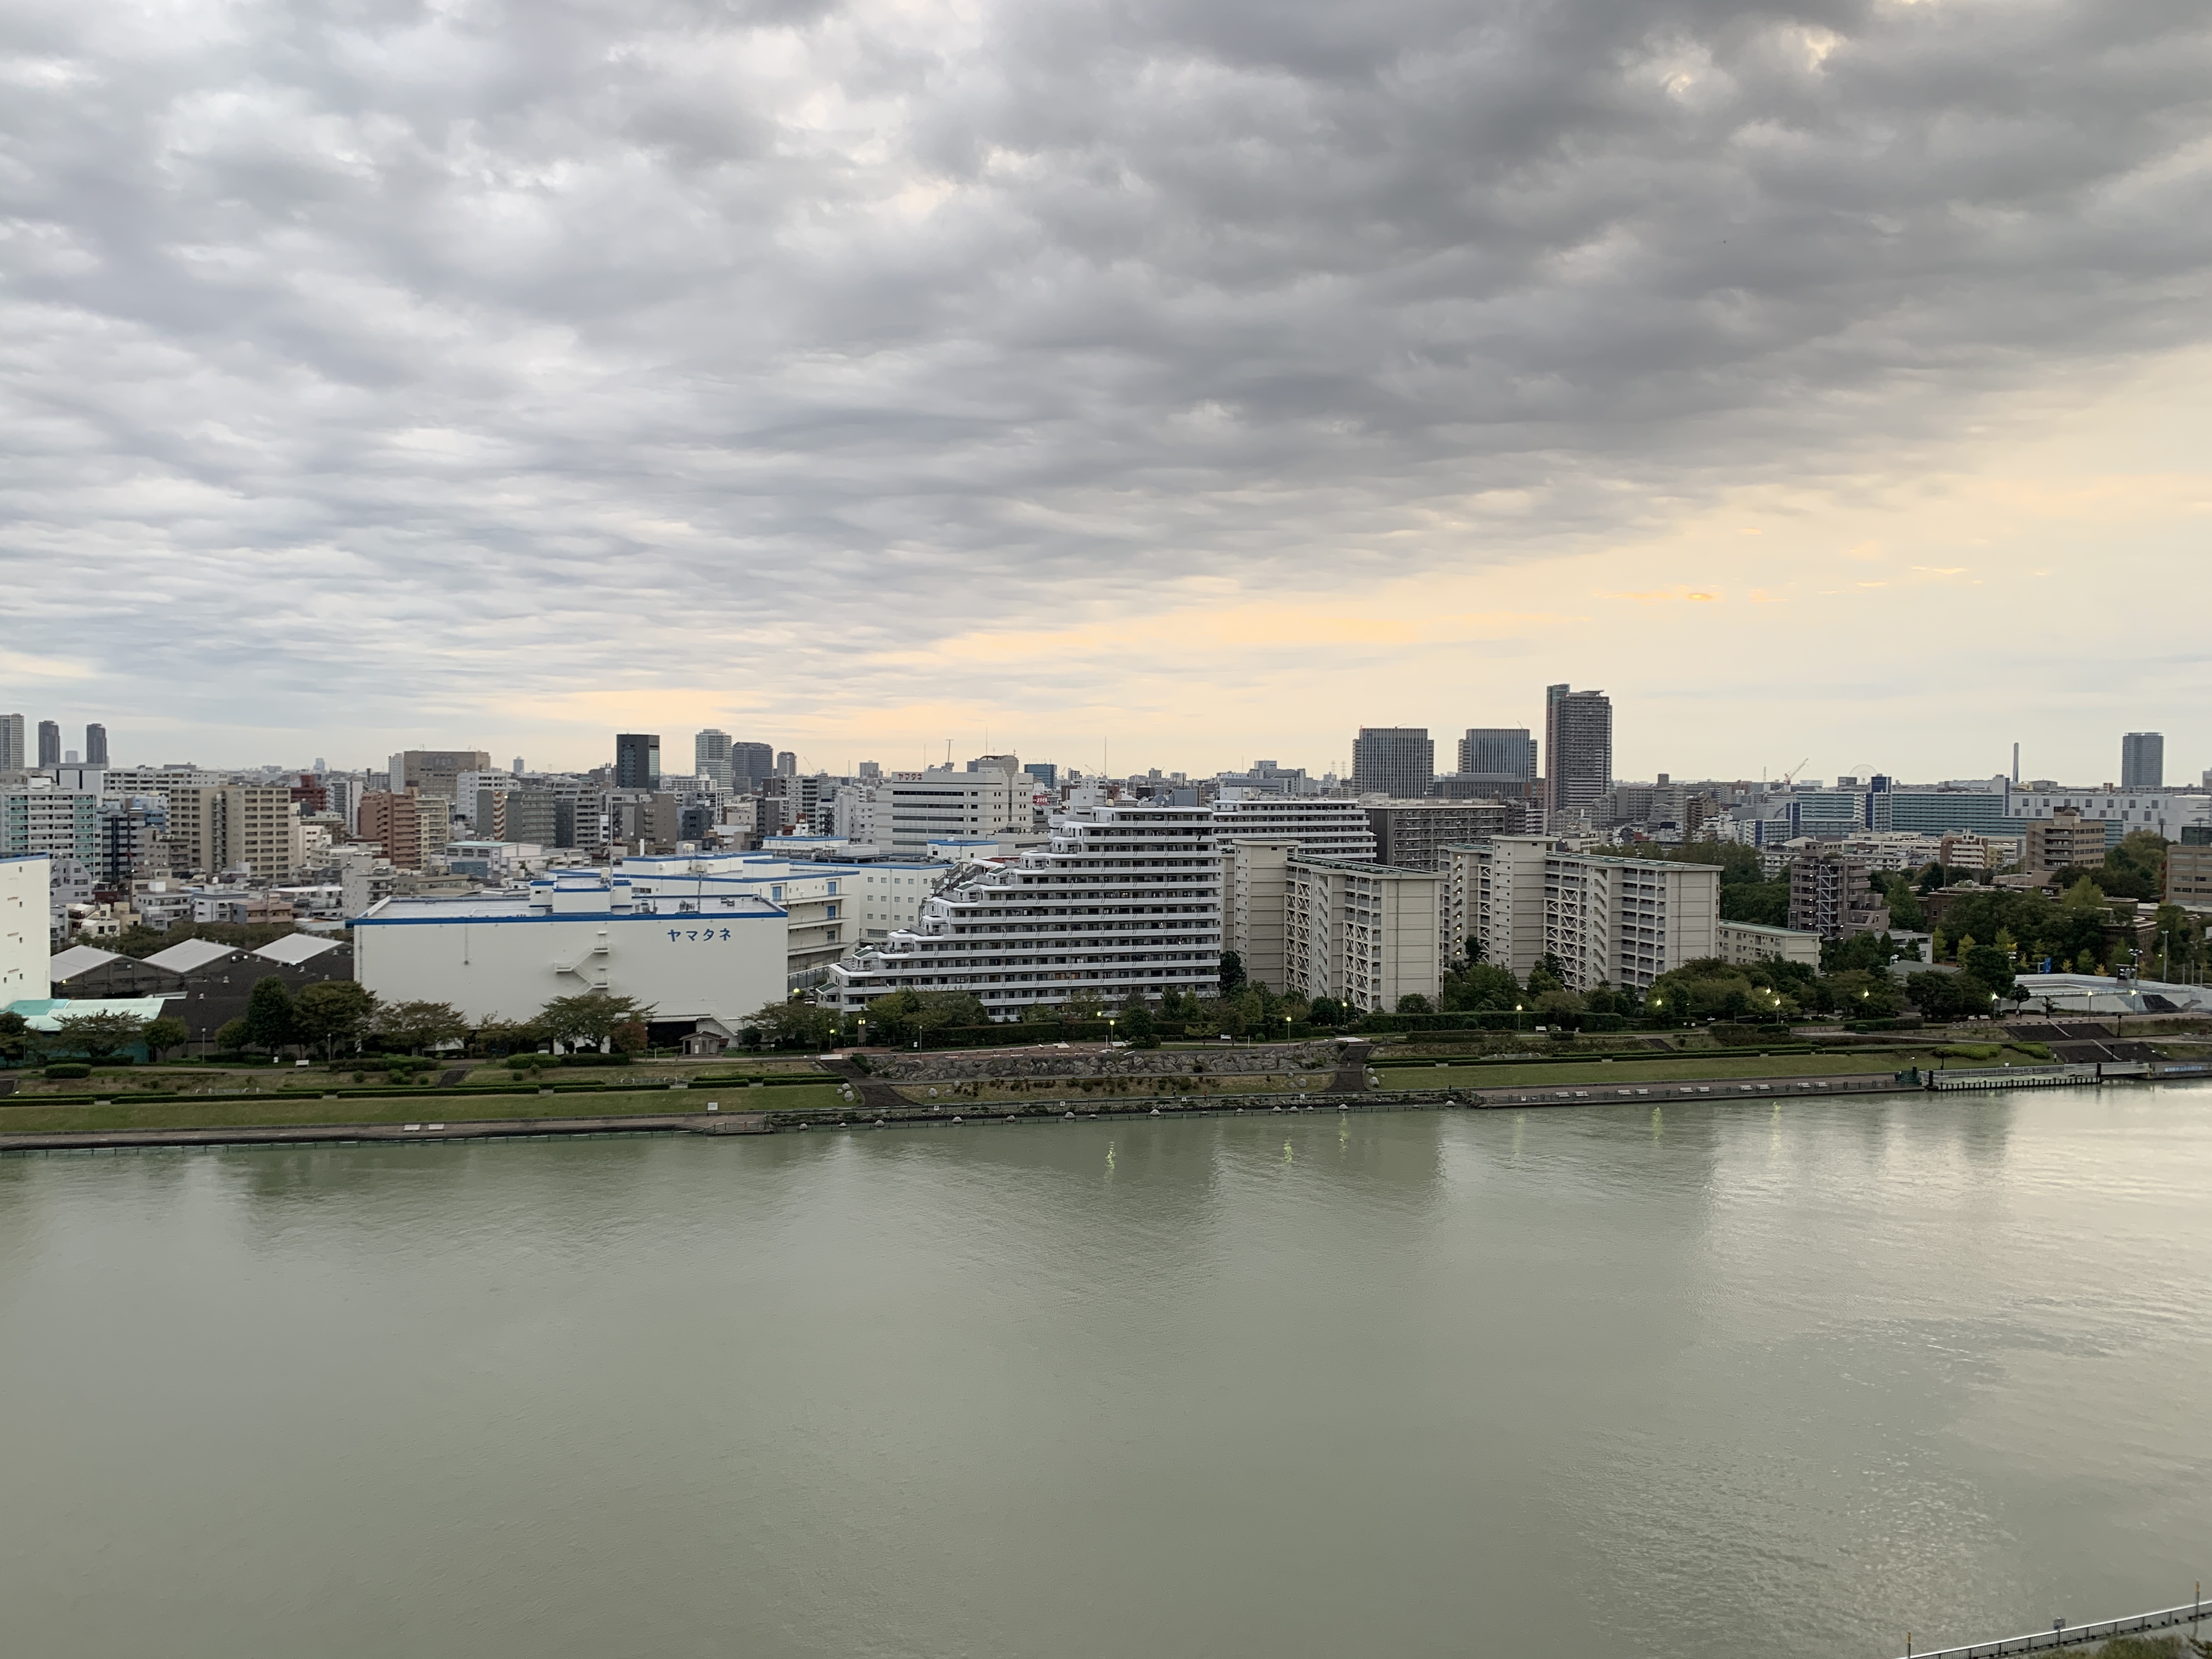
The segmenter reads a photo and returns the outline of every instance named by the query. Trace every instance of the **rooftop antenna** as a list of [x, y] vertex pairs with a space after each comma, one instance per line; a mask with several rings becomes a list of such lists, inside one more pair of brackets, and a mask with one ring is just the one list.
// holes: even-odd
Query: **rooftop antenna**
[[2020, 743], [2015, 740], [2012, 746], [2011, 783], [2017, 787], [2021, 781]]

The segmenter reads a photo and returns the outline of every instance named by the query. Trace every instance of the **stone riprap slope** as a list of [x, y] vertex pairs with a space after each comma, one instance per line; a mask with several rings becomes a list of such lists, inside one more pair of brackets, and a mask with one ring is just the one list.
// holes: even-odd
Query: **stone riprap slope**
[[1337, 1043], [1308, 1042], [1290, 1045], [1250, 1046], [1224, 1044], [1214, 1049], [1109, 1050], [946, 1052], [870, 1055], [866, 1060], [871, 1079], [884, 1083], [931, 1083], [1091, 1077], [1150, 1077], [1248, 1075], [1334, 1069], [1339, 1065]]

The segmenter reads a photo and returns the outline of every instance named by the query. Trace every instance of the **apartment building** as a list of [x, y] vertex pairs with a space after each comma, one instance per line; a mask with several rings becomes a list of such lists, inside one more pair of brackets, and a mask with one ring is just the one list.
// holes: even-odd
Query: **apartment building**
[[1722, 921], [1717, 923], [1716, 955], [1723, 961], [1746, 965], [1777, 959], [1819, 969], [1821, 938], [1816, 933], [1752, 923]]
[[1216, 841], [1250, 837], [1296, 842], [1304, 851], [1317, 855], [1372, 862], [1377, 856], [1375, 835], [1364, 807], [1357, 800], [1227, 791], [1211, 808]]
[[1601, 690], [1573, 691], [1567, 684], [1547, 687], [1544, 753], [1547, 768], [1546, 806], [1553, 814], [1595, 806], [1613, 787], [1613, 708]]
[[486, 751], [432, 750], [407, 750], [390, 757], [388, 791], [399, 793], [413, 788], [418, 794], [453, 802], [459, 795], [461, 775], [491, 770], [491, 758]]
[[1221, 840], [1224, 951], [1235, 952], [1247, 980], [1278, 993], [1288, 984], [1285, 939], [1289, 861], [1305, 849], [1296, 837], [1238, 837]]
[[1155, 999], [1168, 988], [1212, 994], [1218, 987], [1222, 933], [1221, 864], [1211, 812], [1198, 807], [1112, 803], [1078, 807], [1054, 823], [1048, 843], [1009, 860], [978, 860], [955, 867], [939, 892], [926, 902], [919, 927], [863, 949], [830, 969], [827, 999], [845, 1012], [863, 1012], [872, 1000], [902, 988], [972, 991], [994, 1018], [1016, 1018], [1027, 1006], [1056, 1006], [1081, 993], [1115, 1006], [1132, 994]]
[[1543, 836], [1500, 836], [1449, 849], [1442, 944], [1446, 954], [1457, 954], [1470, 939], [1480, 945], [1483, 960], [1523, 976], [1547, 955], [1557, 958], [1568, 988], [1588, 991], [1600, 983], [1642, 989], [1672, 968], [1717, 954], [1719, 871], [1714, 866], [1621, 858], [1571, 849]]
[[1441, 871], [1446, 863], [1448, 848], [1454, 844], [1520, 832], [1524, 814], [1518, 804], [1492, 799], [1431, 799], [1366, 802], [1363, 811], [1373, 837], [1373, 862], [1401, 869]]
[[44, 787], [21, 787], [0, 791], [0, 857], [43, 856], [73, 860], [91, 869], [100, 865], [100, 798], [97, 792]]
[[1285, 988], [1309, 998], [1330, 998], [1365, 1012], [1393, 1011], [1402, 996], [1419, 994], [1434, 1004], [1441, 991], [1440, 900], [1444, 878], [1434, 870], [1412, 870], [1298, 854], [1286, 860], [1283, 932]]
[[50, 861], [45, 855], [0, 855], [0, 1009], [19, 1000], [43, 1000], [51, 996]]
[[2104, 864], [2107, 836], [2102, 823], [2085, 819], [2078, 810], [2057, 809], [2050, 817], [2031, 821], [2025, 828], [2023, 862], [2032, 871], [2055, 872], [2071, 867], [2100, 867]]
[[1866, 860], [1829, 854], [1801, 857], [1790, 866], [1790, 928], [1831, 939], [1850, 939], [1863, 933], [1888, 932], [1889, 914], [1887, 898], [1871, 884], [1872, 866]]
[[289, 878], [301, 865], [302, 840], [298, 805], [286, 786], [219, 785], [170, 787], [167, 792], [169, 822], [167, 837], [173, 867], [211, 874], [242, 868], [265, 882]]
[[425, 795], [411, 787], [404, 792], [368, 792], [361, 799], [358, 833], [362, 841], [378, 845], [392, 865], [403, 871], [423, 871], [451, 839], [450, 804], [443, 799]]

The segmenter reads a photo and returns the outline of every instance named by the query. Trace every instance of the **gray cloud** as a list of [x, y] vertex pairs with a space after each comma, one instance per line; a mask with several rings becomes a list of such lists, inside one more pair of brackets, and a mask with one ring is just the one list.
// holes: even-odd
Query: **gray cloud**
[[[2054, 365], [2173, 349], [2206, 335], [2212, 27], [2194, 3], [1423, 3], [1192, 0], [1183, 3], [302, 3], [15, 7], [0, 24], [0, 480], [10, 633], [181, 721], [293, 727], [449, 725], [494, 694], [724, 680], [795, 706], [830, 676], [890, 701], [932, 690], [882, 653], [975, 628], [1135, 605], [1160, 581], [1199, 574], [1297, 590], [1441, 562], [1522, 559], [1727, 481], [1849, 470], [1936, 439]], [[1472, 526], [1450, 539], [1406, 533], [1439, 513]]]

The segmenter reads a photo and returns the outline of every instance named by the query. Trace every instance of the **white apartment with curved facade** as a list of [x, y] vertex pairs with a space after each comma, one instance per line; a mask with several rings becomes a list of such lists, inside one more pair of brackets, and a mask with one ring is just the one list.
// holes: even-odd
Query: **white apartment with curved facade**
[[860, 951], [832, 968], [823, 1000], [846, 1012], [862, 1013], [874, 999], [902, 989], [970, 991], [997, 1019], [1016, 1018], [1026, 1006], [1058, 1005], [1085, 992], [1109, 1006], [1136, 994], [1155, 1000], [1169, 988], [1211, 995], [1218, 989], [1222, 934], [1221, 860], [1215, 848], [1213, 816], [1205, 808], [1114, 804], [1079, 808], [1054, 822], [1048, 844], [1011, 860], [979, 860], [957, 870], [924, 905], [919, 924]]

